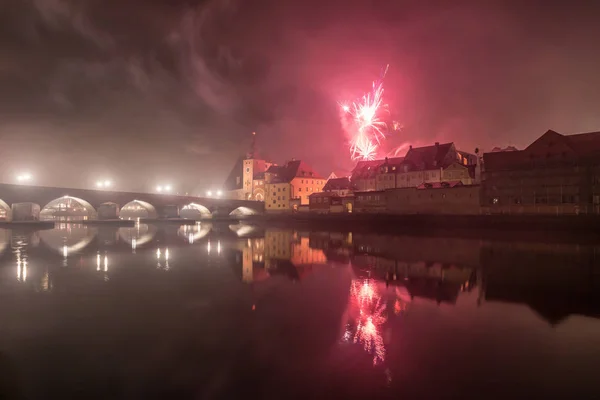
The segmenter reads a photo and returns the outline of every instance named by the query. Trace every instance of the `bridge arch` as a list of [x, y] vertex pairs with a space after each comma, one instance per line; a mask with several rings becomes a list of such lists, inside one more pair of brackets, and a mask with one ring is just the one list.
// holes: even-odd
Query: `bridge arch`
[[95, 219], [97, 215], [96, 211], [90, 203], [80, 198], [69, 196], [64, 196], [51, 201], [40, 210], [40, 219], [43, 220], [67, 219], [74, 220], [82, 220]]
[[256, 211], [250, 208], [242, 206], [240, 206], [229, 213], [230, 216], [240, 217], [248, 216], [257, 215]]
[[210, 218], [212, 215], [211, 211], [207, 207], [200, 204], [195, 203], [191, 203], [184, 206], [180, 211], [180, 217], [188, 219], [197, 219]]
[[7, 203], [0, 199], [0, 221], [10, 221], [11, 219], [12, 213], [11, 208]]
[[133, 200], [123, 206], [120, 211], [120, 218], [123, 219], [151, 218], [157, 218], [158, 214], [154, 206], [147, 202], [140, 200]]

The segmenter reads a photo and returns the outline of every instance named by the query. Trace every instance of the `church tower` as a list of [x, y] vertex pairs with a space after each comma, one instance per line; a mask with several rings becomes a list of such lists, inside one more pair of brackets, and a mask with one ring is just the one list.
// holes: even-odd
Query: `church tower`
[[252, 142], [250, 150], [247, 154], [243, 166], [243, 190], [245, 199], [251, 199], [253, 191], [253, 180], [255, 172], [254, 170], [255, 164], [256, 132], [252, 132]]

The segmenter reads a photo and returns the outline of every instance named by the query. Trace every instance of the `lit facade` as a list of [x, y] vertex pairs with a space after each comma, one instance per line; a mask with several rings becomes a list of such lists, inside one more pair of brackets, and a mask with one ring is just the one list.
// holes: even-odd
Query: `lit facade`
[[325, 184], [325, 180], [304, 162], [297, 160], [293, 160], [281, 166], [271, 166], [265, 173], [265, 208], [267, 212], [279, 212], [290, 211], [297, 206], [296, 202], [291, 200], [299, 200], [301, 205], [308, 205], [310, 194], [322, 191]]
[[405, 157], [387, 158], [383, 160], [361, 161], [357, 164], [353, 172], [351, 180], [357, 191], [365, 192], [370, 191], [379, 191], [397, 188], [404, 188], [417, 187], [424, 183], [430, 183], [450, 181], [458, 181], [466, 185], [477, 183], [476, 174], [478, 163], [475, 155], [457, 150], [453, 143], [435, 143], [435, 145], [415, 148], [410, 147]]
[[225, 196], [230, 199], [245, 200], [251, 200], [264, 201], [266, 196], [265, 189], [265, 182], [264, 173], [273, 164], [261, 159], [249, 158], [240, 158], [236, 163], [224, 185]]
[[291, 183], [292, 197], [301, 199], [301, 205], [309, 205], [309, 197], [311, 194], [321, 192], [326, 182], [322, 177], [309, 175], [302, 175], [293, 179]]
[[267, 210], [278, 211], [288, 211], [291, 209], [290, 204], [290, 200], [292, 191], [292, 187], [290, 183], [284, 182], [282, 183], [267, 183], [265, 186], [265, 205]]

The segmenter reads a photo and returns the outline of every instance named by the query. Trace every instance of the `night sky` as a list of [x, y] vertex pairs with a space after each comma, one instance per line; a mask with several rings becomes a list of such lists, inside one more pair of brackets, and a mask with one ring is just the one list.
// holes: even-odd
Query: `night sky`
[[237, 157], [248, 150], [252, 130], [257, 132], [259, 151], [278, 163], [291, 158], [304, 159], [325, 176], [333, 170], [349, 169], [352, 165], [339, 119], [337, 101], [356, 97], [369, 89], [383, 66], [390, 63], [384, 93], [393, 118], [401, 122], [404, 129], [387, 140], [386, 149], [401, 145], [453, 141], [465, 151], [511, 145], [522, 148], [550, 128], [565, 133], [600, 130], [600, 27], [593, 1], [437, 1], [237, 0], [194, 1], [142, 0], [0, 0], [0, 181], [12, 182], [16, 173], [28, 170], [39, 184], [89, 188], [99, 178], [110, 177], [122, 189], [147, 190], [159, 183], [172, 183], [180, 192], [216, 188], [224, 181]]

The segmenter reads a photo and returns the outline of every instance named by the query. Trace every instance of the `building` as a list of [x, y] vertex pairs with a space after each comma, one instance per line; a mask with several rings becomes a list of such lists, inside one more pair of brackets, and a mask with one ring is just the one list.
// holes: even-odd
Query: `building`
[[386, 191], [386, 212], [396, 214], [423, 214], [472, 215], [481, 213], [480, 200], [480, 195], [481, 189], [479, 185], [463, 185], [459, 180], [454, 182], [430, 183], [425, 183], [417, 188], [399, 188]]
[[372, 191], [376, 190], [377, 184], [377, 175], [379, 166], [382, 164], [383, 160], [362, 160], [357, 163], [351, 175], [350, 179], [355, 189], [359, 191]]
[[247, 153], [245, 157], [240, 157], [235, 164], [223, 186], [226, 197], [231, 199], [264, 201], [265, 197], [265, 178], [264, 174], [268, 168], [274, 164], [256, 156], [256, 152], [255, 133], [253, 132], [252, 138], [253, 138], [251, 150]]
[[572, 135], [565, 135], [549, 130], [523, 150], [486, 153], [483, 155], [485, 167], [483, 182], [482, 204], [490, 213], [543, 214], [573, 214], [600, 213], [600, 132], [595, 132]]
[[404, 160], [404, 157], [400, 157], [388, 158], [386, 157], [383, 162], [379, 165], [379, 169], [378, 173], [376, 177], [376, 190], [383, 190], [397, 187], [396, 186], [396, 178], [400, 168]]
[[437, 141], [435, 145], [415, 148], [411, 146], [396, 174], [396, 188], [411, 187], [416, 187], [424, 183], [430, 183], [447, 181], [452, 180], [458, 180], [467, 185], [475, 183], [475, 171], [477, 164], [477, 156], [472, 154], [456, 150], [454, 143], [447, 143], [441, 144]]
[[310, 194], [322, 191], [325, 184], [325, 179], [304, 162], [299, 160], [292, 160], [281, 166], [277, 166], [273, 165], [265, 171], [265, 202], [266, 211], [270, 212], [285, 211], [291, 211], [293, 208], [291, 200], [296, 199], [300, 199], [300, 205], [309, 205], [309, 196]]
[[327, 192], [323, 191], [325, 192], [314, 193], [309, 196], [309, 211], [319, 213], [330, 213], [333, 205], [334, 209], [338, 209], [342, 210], [337, 212], [343, 211], [343, 204], [341, 196], [334, 192]]
[[477, 184], [479, 180], [479, 161], [477, 155], [457, 150], [453, 142], [441, 144], [437, 141], [434, 145], [414, 148], [410, 147], [405, 157], [386, 158], [382, 160], [359, 161], [352, 173], [351, 182], [357, 191], [378, 191], [396, 188], [416, 187], [424, 183], [429, 183], [449, 181], [460, 181], [466, 185]]
[[385, 191], [365, 191], [363, 192], [355, 192], [353, 210], [360, 213], [366, 212], [379, 213], [385, 213], [387, 209], [386, 200], [386, 196]]
[[344, 177], [342, 178], [333, 178], [328, 180], [323, 188], [323, 192], [335, 194], [340, 197], [349, 196], [347, 195], [352, 195], [354, 187], [352, 183], [348, 177]]
[[264, 186], [265, 181], [264, 176], [265, 171], [273, 164], [264, 160], [244, 158], [240, 157], [226, 180], [223, 188], [226, 197], [231, 199], [264, 201], [265, 197]]

